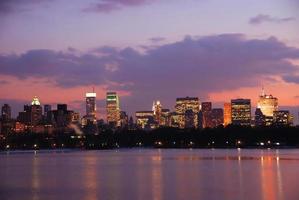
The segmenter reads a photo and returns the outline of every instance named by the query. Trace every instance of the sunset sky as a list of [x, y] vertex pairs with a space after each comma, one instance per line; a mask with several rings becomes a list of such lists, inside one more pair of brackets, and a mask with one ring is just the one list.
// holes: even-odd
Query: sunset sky
[[72, 109], [85, 113], [84, 95], [94, 87], [97, 93], [99, 116], [104, 118], [105, 94], [108, 90], [116, 91], [120, 94], [121, 109], [131, 114], [138, 110], [150, 110], [153, 100], [160, 100], [164, 108], [174, 109], [175, 97], [196, 96], [202, 101], [212, 101], [216, 107], [221, 107], [223, 103], [233, 98], [250, 98], [254, 107], [263, 85], [268, 94], [278, 97], [280, 108], [290, 108], [297, 119], [299, 104], [299, 0], [86, 0], [0, 0], [0, 104], [9, 103], [13, 108], [14, 115], [21, 110], [23, 105], [29, 103], [34, 95], [38, 96], [42, 104], [68, 103]]

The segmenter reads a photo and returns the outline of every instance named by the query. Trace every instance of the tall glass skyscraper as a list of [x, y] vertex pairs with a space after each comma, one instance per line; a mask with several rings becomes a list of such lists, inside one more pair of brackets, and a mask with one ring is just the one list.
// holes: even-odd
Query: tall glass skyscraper
[[94, 92], [90, 93], [86, 93], [86, 116], [90, 117], [94, 117], [92, 118], [96, 119], [96, 93]]
[[116, 92], [107, 92], [106, 97], [106, 103], [107, 119], [107, 123], [111, 125], [112, 126], [118, 127], [121, 125], [120, 118], [120, 113], [119, 98]]

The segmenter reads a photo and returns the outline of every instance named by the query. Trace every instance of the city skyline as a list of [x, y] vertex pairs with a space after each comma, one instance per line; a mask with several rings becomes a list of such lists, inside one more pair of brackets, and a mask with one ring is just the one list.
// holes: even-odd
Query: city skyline
[[[70, 110], [79, 117], [74, 117], [84, 126], [89, 121], [96, 124], [98, 120], [104, 120], [113, 127], [121, 127], [123, 118], [120, 116], [126, 117], [127, 122], [129, 117], [134, 117], [138, 125], [138, 121], [137, 112], [143, 122], [144, 115], [150, 117], [158, 125], [167, 126], [170, 122], [168, 118], [174, 114], [178, 124], [175, 127], [185, 128], [185, 118], [189, 116], [185, 115], [190, 111], [192, 124], [193, 124], [195, 128], [216, 127], [221, 124], [225, 126], [229, 124], [239, 124], [238, 119], [237, 118], [241, 117], [240, 120], [245, 120], [245, 124], [243, 122], [239, 125], [248, 125], [252, 124], [252, 120], [257, 121], [261, 120], [265, 123], [261, 126], [268, 126], [272, 124], [274, 118], [278, 116], [280, 112], [289, 112], [292, 119], [292, 124], [297, 126], [296, 117], [297, 113], [293, 113], [283, 107], [279, 107], [278, 99], [271, 94], [266, 94], [264, 87], [262, 87], [262, 92], [258, 95], [258, 99], [255, 106], [251, 99], [241, 98], [231, 98], [229, 102], [225, 102], [221, 105], [216, 104], [215, 106], [214, 102], [201, 101], [198, 97], [192, 97], [188, 96], [184, 97], [177, 97], [173, 107], [164, 107], [159, 100], [154, 100], [152, 106], [152, 110], [145, 108], [140, 110], [136, 110], [131, 114], [127, 115], [127, 111], [122, 109], [120, 105], [120, 100], [117, 92], [108, 91], [106, 94], [106, 104], [104, 107], [106, 114], [97, 115], [97, 95], [94, 89], [94, 87], [92, 92], [85, 93], [85, 113], [77, 110]], [[42, 104], [37, 96], [34, 96], [31, 102], [31, 104], [27, 103], [23, 105], [24, 111], [28, 110], [29, 106], [33, 107], [38, 106], [38, 112], [42, 115], [47, 116], [48, 111], [49, 111], [56, 106], [46, 104]], [[8, 116], [14, 118], [18, 118], [11, 113], [13, 109], [8, 102], [2, 105], [4, 110], [2, 115], [4, 119]], [[61, 103], [56, 103], [57, 109], [61, 106], [66, 106], [63, 110], [67, 110], [67, 104]], [[234, 117], [241, 111], [237, 110], [240, 108], [245, 116]], [[18, 112], [18, 117], [24, 112], [20, 110]], [[198, 126], [198, 122], [202, 122], [201, 126]], [[219, 115], [222, 119], [217, 122], [219, 119]], [[266, 117], [262, 119], [259, 117]], [[216, 120], [214, 122], [209, 120]], [[148, 118], [145, 122], [147, 123]]]
[[[188, 0], [183, 2], [176, 0], [171, 1], [139, 0], [134, 1], [122, 0], [109, 1], [93, 0], [83, 2], [75, 0], [71, 7], [67, 0], [43, 1], [28, 0], [26, 5], [20, 1], [9, 1], [5, 0], [0, 2], [0, 10], [2, 31], [0, 37], [1, 46], [0, 51], [0, 105], [10, 101], [14, 115], [35, 95], [45, 104], [67, 103], [71, 109], [80, 111], [82, 116], [86, 107], [82, 102], [84, 94], [93, 86], [97, 95], [98, 114], [102, 116], [106, 113], [105, 100], [107, 91], [116, 91], [121, 99], [121, 108], [131, 115], [137, 110], [150, 109], [152, 101], [159, 99], [165, 107], [173, 108], [177, 96], [196, 96], [202, 101], [212, 101], [217, 107], [233, 98], [249, 98], [255, 106], [257, 102], [256, 94], [263, 85], [267, 91], [279, 99], [279, 105], [293, 112], [296, 122], [299, 103], [299, 80], [297, 75], [299, 68], [298, 14], [297, 9], [299, 5], [297, 0], [239, 1], [235, 0], [215, 1], [196, 1]], [[250, 5], [243, 11], [246, 4]]]
[[[92, 112], [92, 115], [100, 116], [100, 118], [106, 118], [107, 108], [107, 95], [110, 93], [116, 95], [118, 99], [117, 102], [119, 110], [125, 110], [119, 108], [125, 108], [127, 107], [123, 102], [119, 100], [120, 96], [117, 92], [108, 91], [104, 94], [106, 94], [105, 99], [99, 99], [94, 87], [92, 92], [88, 92], [88, 89], [84, 94], [81, 102], [76, 103], [81, 104], [79, 109], [76, 109], [76, 107], [73, 107], [65, 102], [54, 102], [50, 104], [39, 100], [44, 98], [39, 96], [34, 95], [32, 98], [27, 101], [24, 101], [24, 104], [20, 105], [22, 109], [24, 105], [29, 105], [34, 103], [38, 103], [39, 105], [43, 105], [52, 107], [59, 104], [67, 104], [70, 108], [79, 112], [81, 116], [89, 115], [89, 112]], [[269, 93], [257, 94], [255, 99], [246, 98], [243, 96], [228, 97], [227, 101], [215, 102], [207, 100], [203, 100], [197, 97], [190, 95], [178, 97], [175, 98], [171, 106], [163, 106], [163, 108], [168, 107], [166, 108], [171, 108], [175, 111], [175, 103], [176, 105], [175, 99], [180, 98], [198, 98], [199, 102], [204, 104], [207, 103], [213, 103], [213, 107], [221, 108], [225, 109], [225, 104], [229, 103], [233, 99], [250, 99], [252, 107], [250, 111], [254, 111], [258, 107], [262, 97], [267, 99], [272, 98], [276, 99], [276, 110], [281, 108], [285, 109], [289, 107], [278, 105], [278, 98]], [[148, 102], [153, 102], [151, 105], [149, 104], [145, 107], [138, 110], [150, 110], [154, 111], [154, 107], [156, 103], [161, 104], [162, 101], [160, 99], [153, 97], [152, 100], [148, 100]], [[19, 111], [18, 107], [14, 108], [14, 102], [11, 102], [7, 101], [3, 101], [2, 105], [6, 105], [6, 104], [10, 105], [13, 109], [11, 111], [11, 115], [15, 118]], [[89, 99], [92, 99], [93, 104], [91, 109], [90, 107]], [[298, 109], [299, 112], [299, 106], [295, 108], [295, 113]], [[132, 116], [137, 110], [132, 110]], [[261, 92], [265, 92], [264, 86]], [[98, 111], [100, 108], [101, 112]], [[87, 111], [90, 110], [92, 111]]]

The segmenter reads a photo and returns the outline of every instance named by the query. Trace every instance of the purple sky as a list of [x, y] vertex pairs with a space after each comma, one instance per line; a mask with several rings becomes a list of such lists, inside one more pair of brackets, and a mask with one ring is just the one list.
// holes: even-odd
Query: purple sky
[[103, 99], [107, 90], [115, 90], [120, 93], [122, 109], [132, 113], [137, 110], [150, 109], [153, 100], [159, 99], [165, 107], [173, 109], [176, 97], [187, 96], [197, 96], [203, 101], [213, 101], [218, 108], [225, 101], [238, 97], [251, 98], [254, 104], [263, 84], [267, 92], [279, 97], [279, 106], [291, 108], [293, 112], [299, 112], [299, 0], [293, 0], [134, 0], [91, 0], [87, 1], [75, 0], [0, 0], [0, 103], [9, 102], [15, 106], [15, 113], [35, 95], [39, 96], [42, 103], [54, 104], [64, 102], [84, 114], [84, 93], [91, 90], [94, 85], [98, 94], [100, 114], [103, 118], [104, 106]]

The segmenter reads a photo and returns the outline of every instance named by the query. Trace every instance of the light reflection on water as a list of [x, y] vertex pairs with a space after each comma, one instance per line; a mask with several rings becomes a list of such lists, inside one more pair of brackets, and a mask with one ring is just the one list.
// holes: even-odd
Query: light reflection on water
[[115, 151], [75, 151], [57, 152], [53, 151], [31, 152], [13, 152], [0, 154], [0, 200], [29, 199], [39, 200], [58, 199], [83, 199], [87, 200], [100, 199], [152, 199], [156, 200], [167, 199], [228, 199], [295, 200], [299, 200], [299, 192], [297, 188], [297, 178], [299, 174], [299, 150], [215, 150], [177, 150], [139, 149]]
[[89, 190], [86, 190], [85, 200], [91, 200], [98, 199], [97, 192], [97, 188], [101, 186], [98, 185], [97, 178], [96, 162], [97, 160], [93, 157], [88, 157], [88, 156], [84, 158], [85, 162], [83, 178], [83, 184]]

